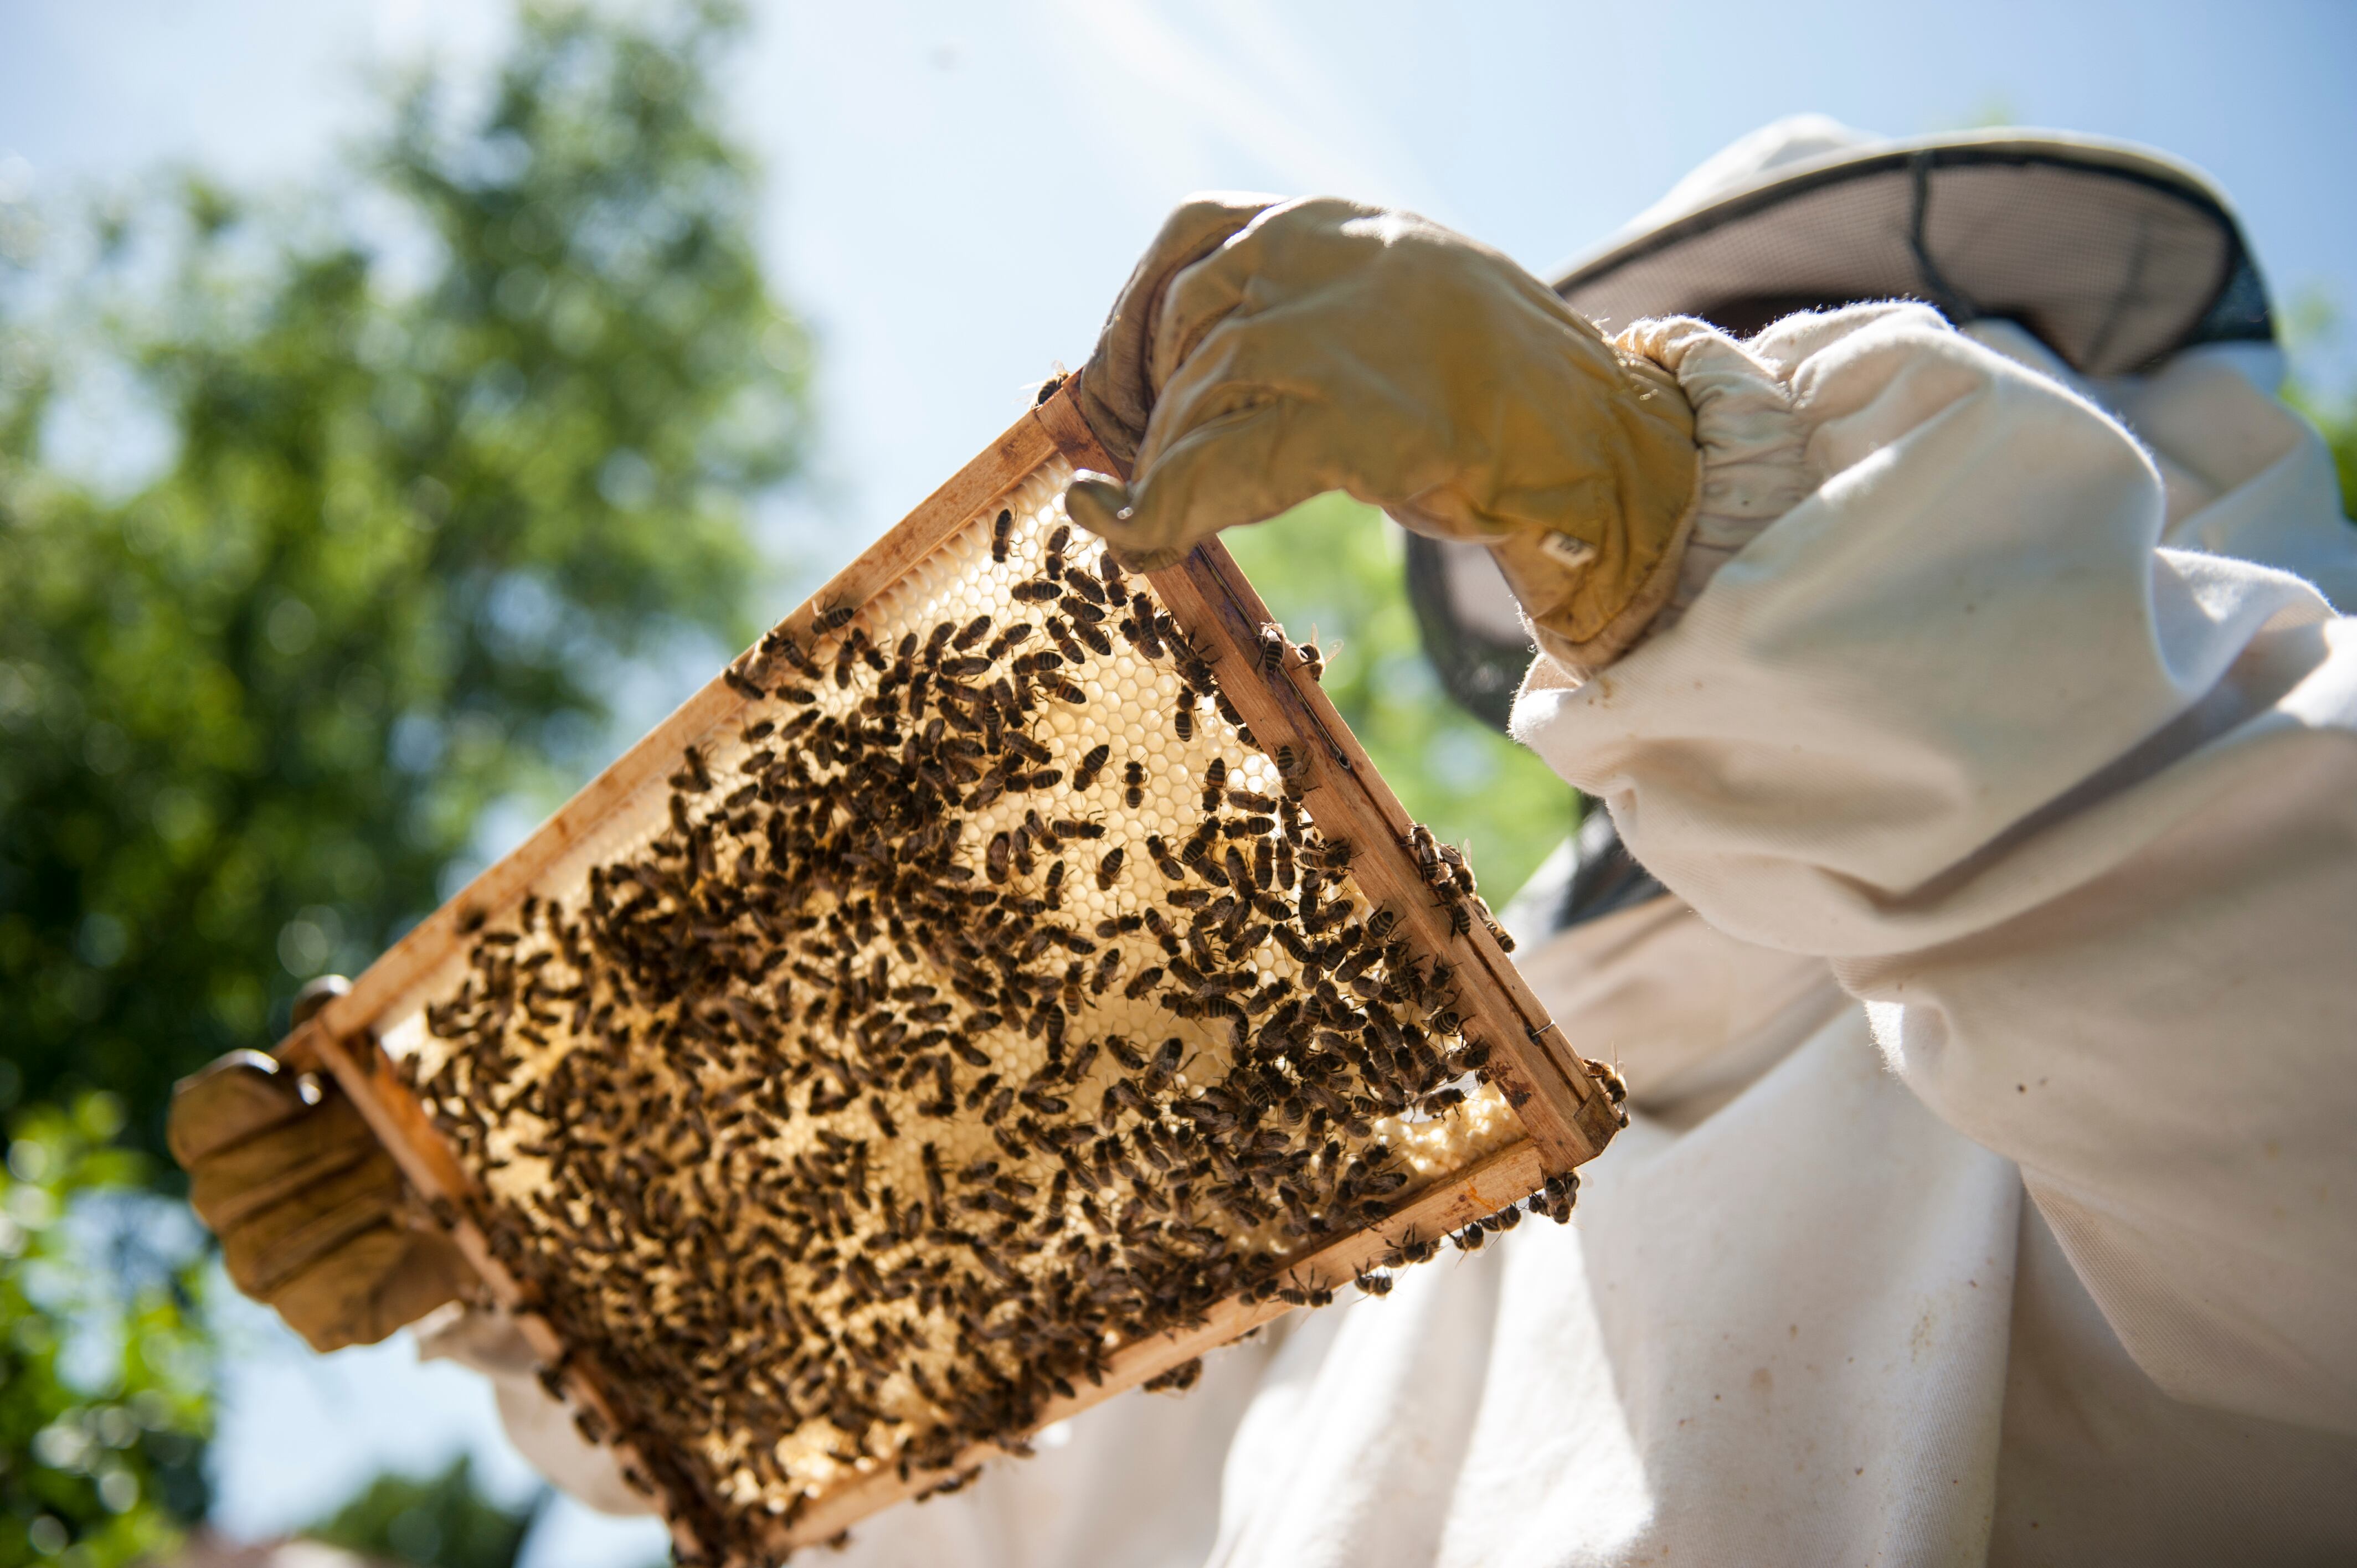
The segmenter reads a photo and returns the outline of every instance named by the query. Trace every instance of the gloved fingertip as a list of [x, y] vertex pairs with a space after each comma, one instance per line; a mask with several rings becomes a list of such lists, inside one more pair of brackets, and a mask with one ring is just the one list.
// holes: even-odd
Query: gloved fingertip
[[1117, 532], [1132, 501], [1128, 487], [1116, 478], [1083, 469], [1076, 474], [1067, 489], [1065, 502], [1067, 514], [1076, 525], [1103, 538]]
[[292, 1076], [274, 1058], [255, 1050], [237, 1050], [226, 1054], [175, 1085], [167, 1130], [167, 1147], [183, 1169], [302, 1112], [306, 1109]]
[[1184, 558], [1188, 545], [1144, 546], [1132, 542], [1136, 523], [1134, 495], [1127, 485], [1111, 477], [1084, 470], [1076, 475], [1067, 491], [1065, 500], [1067, 514], [1076, 525], [1102, 539], [1108, 554], [1125, 570], [1142, 573], [1161, 570]]

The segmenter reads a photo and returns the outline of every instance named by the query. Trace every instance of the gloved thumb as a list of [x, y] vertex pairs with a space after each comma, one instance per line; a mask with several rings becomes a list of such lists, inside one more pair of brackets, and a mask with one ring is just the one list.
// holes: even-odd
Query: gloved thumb
[[1066, 511], [1075, 524], [1103, 538], [1117, 562], [1129, 570], [1152, 572], [1175, 564], [1198, 543], [1229, 527], [1265, 521], [1336, 486], [1324, 463], [1286, 463], [1279, 459], [1321, 451], [1320, 444], [1296, 438], [1300, 408], [1280, 396], [1198, 424], [1167, 446], [1127, 485], [1114, 477], [1084, 471], [1076, 476], [1066, 494]]

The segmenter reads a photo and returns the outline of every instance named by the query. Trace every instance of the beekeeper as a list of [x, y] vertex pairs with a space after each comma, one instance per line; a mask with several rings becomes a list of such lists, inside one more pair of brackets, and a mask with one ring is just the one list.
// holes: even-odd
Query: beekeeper
[[[2321, 442], [2277, 403], [2266, 295], [2224, 200], [2191, 170], [2134, 148], [2009, 133], [1892, 145], [1811, 119], [1746, 138], [1551, 289], [1492, 251], [1416, 218], [1332, 199], [1200, 199], [1175, 213], [1123, 293], [1082, 382], [1089, 420], [1134, 477], [1076, 481], [1069, 509], [1142, 565], [1324, 491], [1344, 489], [1502, 575], [1540, 648], [1512, 708], [1516, 734], [1608, 809], [1516, 907], [1531, 980], [1583, 1052], [1620, 1061], [1636, 1115], [1586, 1181], [1575, 1226], [1535, 1226], [1214, 1357], [1188, 1400], [1125, 1396], [1044, 1434], [1039, 1458], [862, 1528], [845, 1562], [976, 1565], [2357, 1561], [2357, 552]], [[175, 1127], [234, 1266], [265, 1253], [281, 1299], [376, 1335], [448, 1292], [410, 1242], [364, 1228], [307, 1255], [289, 1237], [334, 1235], [270, 1149], [355, 1171], [367, 1155], [251, 1063], [193, 1088]], [[540, 1408], [521, 1363], [498, 1377], [521, 1442], [563, 1483], [609, 1505], [629, 1499]], [[498, 1320], [470, 1316], [438, 1341], [487, 1368], [516, 1356]], [[1447, 589], [1478, 621], [1483, 585], [1466, 570]]]

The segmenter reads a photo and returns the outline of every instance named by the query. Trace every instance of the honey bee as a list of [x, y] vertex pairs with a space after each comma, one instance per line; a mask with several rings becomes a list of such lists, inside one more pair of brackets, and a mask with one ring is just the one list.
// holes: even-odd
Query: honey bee
[[1003, 508], [996, 517], [992, 528], [991, 557], [994, 563], [1004, 564], [1009, 556], [1013, 519], [1011, 510]]
[[1421, 874], [1428, 883], [1441, 881], [1441, 865], [1436, 840], [1427, 828], [1418, 822], [1411, 826], [1406, 840], [1407, 847]]
[[1416, 1264], [1431, 1261], [1437, 1254], [1438, 1243], [1437, 1240], [1419, 1239], [1411, 1229], [1383, 1260], [1386, 1266], [1394, 1267]]
[[780, 628], [764, 639], [764, 646], [784, 657], [788, 663], [807, 679], [815, 680], [820, 678], [822, 672], [819, 667], [804, 651], [797, 641]]
[[1169, 1037], [1159, 1047], [1146, 1070], [1142, 1084], [1146, 1093], [1158, 1094], [1168, 1088], [1179, 1069], [1184, 1056], [1184, 1042], [1177, 1037]]
[[1116, 845], [1101, 858], [1096, 874], [1096, 883], [1099, 890], [1109, 890], [1120, 872], [1125, 857], [1125, 849]]
[[1071, 531], [1069, 525], [1060, 524], [1051, 532], [1044, 552], [1046, 575], [1050, 580], [1060, 578], [1065, 574], [1065, 553], [1070, 542]]
[[1030, 604], [1043, 603], [1060, 597], [1060, 590], [1052, 580], [1044, 577], [1028, 580], [1017, 585], [1010, 591], [1010, 596], [1018, 603]]
[[722, 677], [726, 684], [741, 695], [755, 700], [766, 697], [768, 693], [764, 688], [746, 677], [735, 664], [723, 667]]
[[1134, 759], [1125, 764], [1125, 805], [1133, 811], [1142, 807], [1144, 800], [1145, 770], [1141, 762]]
[[848, 624], [856, 613], [856, 607], [845, 602], [838, 602], [816, 613], [813, 623], [814, 631], [821, 634], [832, 633]]
[[1299, 646], [1303, 671], [1314, 682], [1322, 682], [1324, 658], [1318, 646], [1314, 642]]
[[1042, 650], [1020, 656], [1014, 662], [1013, 669], [1017, 675], [1038, 674], [1057, 669], [1065, 661], [1062, 653], [1050, 650]]
[[1187, 874], [1185, 869], [1169, 853], [1167, 843], [1158, 835], [1149, 835], [1146, 842], [1147, 853], [1158, 870], [1168, 879], [1175, 882], [1184, 882]]
[[1264, 623], [1258, 630], [1256, 641], [1256, 667], [1264, 676], [1274, 676], [1281, 666], [1286, 645], [1281, 627], [1274, 623]]
[[965, 653], [991, 631], [993, 621], [989, 614], [979, 614], [957, 629], [950, 640], [950, 646], [958, 652]]
[[1354, 854], [1353, 847], [1349, 838], [1328, 838], [1315, 847], [1303, 851], [1303, 859], [1323, 870], [1346, 873]]
[[1625, 1080], [1615, 1066], [1589, 1058], [1581, 1058], [1583, 1069], [1605, 1090], [1609, 1101], [1617, 1106], [1625, 1101], [1628, 1091]]
[[1139, 1386], [1146, 1391], [1181, 1394], [1193, 1388], [1200, 1380], [1202, 1370], [1201, 1358], [1196, 1357], [1182, 1362], [1149, 1379]]
[[1183, 703], [1176, 710], [1173, 715], [1174, 730], [1180, 742], [1191, 742], [1194, 736], [1195, 725], [1192, 703]]
[[1222, 789], [1227, 776], [1227, 763], [1223, 757], [1215, 757], [1207, 767], [1203, 779], [1201, 809], [1207, 812], [1217, 811], [1221, 800]]

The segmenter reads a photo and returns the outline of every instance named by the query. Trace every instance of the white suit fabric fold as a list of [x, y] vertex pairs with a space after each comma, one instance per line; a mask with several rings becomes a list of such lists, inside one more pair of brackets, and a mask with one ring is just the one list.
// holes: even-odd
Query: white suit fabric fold
[[2224, 1411], [2357, 1434], [2357, 639], [2309, 583], [2241, 561], [2158, 548], [2167, 512], [2160, 474], [2127, 432], [2092, 403], [1954, 332], [1921, 306], [1880, 306], [1792, 320], [1749, 345], [1808, 427], [1813, 492], [1721, 570], [1678, 627], [1579, 692], [1533, 682], [1517, 725], [1562, 773], [1607, 800], [1632, 852], [1717, 927], [1760, 945], [1830, 955], [1846, 989], [1869, 1002], [1890, 1064], [1946, 1122], [2022, 1165], [2026, 1183], [2136, 1361], [2172, 1395]]
[[1388, 1300], [1349, 1300], [1211, 1359], [1204, 1393], [1173, 1403], [1130, 1396], [1071, 1422], [1060, 1448], [856, 1532], [844, 1564], [1225, 1565], [2321, 1562], [2357, 1554], [2357, 634], [2317, 589], [2357, 594], [2357, 551], [2314, 435], [2219, 357], [2192, 354], [2143, 381], [2074, 387], [2016, 329], [1953, 330], [1921, 306], [1880, 305], [1793, 319], [1741, 346], [1696, 323], [1643, 323], [1623, 337], [1678, 375], [1695, 405], [1706, 465], [1695, 552], [1661, 628], [1584, 686], [1540, 664], [1517, 706], [1516, 731], [1567, 779], [1606, 800], [1630, 849], [1675, 893], [1524, 949], [1524, 967], [1577, 1045], [1622, 1063], [1636, 1115], [1586, 1179], [1572, 1227], [1527, 1222], [1482, 1251], [1405, 1272]]

